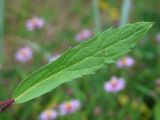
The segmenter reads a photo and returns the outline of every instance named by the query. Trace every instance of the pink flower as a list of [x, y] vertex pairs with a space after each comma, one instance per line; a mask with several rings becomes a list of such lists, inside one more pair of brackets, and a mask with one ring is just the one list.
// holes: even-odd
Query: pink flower
[[118, 60], [116, 65], [117, 65], [118, 68], [129, 67], [133, 66], [135, 62], [133, 58], [128, 56], [124, 57], [123, 58]]
[[52, 110], [45, 110], [45, 111], [41, 113], [39, 119], [42, 120], [55, 120], [57, 118], [58, 114], [56, 111]]
[[65, 102], [61, 104], [60, 104], [59, 109], [60, 115], [63, 115], [61, 116], [68, 114], [70, 114], [74, 112], [79, 109], [80, 109], [80, 107], [81, 105], [79, 100], [70, 100], [72, 101]]
[[24, 48], [20, 48], [16, 53], [15, 57], [17, 61], [21, 62], [25, 62], [29, 61], [32, 57], [33, 53], [32, 54], [32, 49], [28, 47], [22, 47]]
[[54, 54], [54, 55], [50, 57], [48, 61], [51, 62], [55, 61], [56, 60], [60, 57], [60, 54]]
[[91, 37], [92, 34], [90, 30], [86, 29], [83, 30], [78, 34], [75, 36], [76, 41], [81, 42], [79, 41], [85, 40]]
[[38, 17], [34, 17], [26, 21], [26, 26], [27, 30], [32, 31], [33, 30], [42, 28], [44, 25], [44, 20], [42, 18]]
[[160, 42], [160, 33], [158, 33], [156, 37], [157, 42]]
[[109, 80], [111, 81], [109, 81], [104, 84], [104, 88], [106, 92], [115, 93], [116, 93], [121, 90], [123, 90], [125, 86], [125, 82], [123, 78], [118, 78], [114, 76]]

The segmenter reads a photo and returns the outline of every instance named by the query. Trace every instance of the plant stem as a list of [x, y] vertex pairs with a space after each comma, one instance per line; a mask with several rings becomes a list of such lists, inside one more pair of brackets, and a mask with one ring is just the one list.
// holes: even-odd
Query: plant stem
[[[2, 65], [3, 61], [2, 57], [3, 59], [3, 19], [4, 15], [3, 17], [4, 9], [4, 0], [0, 0], [0, 71], [2, 70]], [[0, 79], [2, 77], [1, 72], [0, 73]]]
[[121, 12], [120, 25], [121, 26], [123, 26], [128, 23], [129, 15], [131, 8], [131, 0], [124, 0], [122, 1]]
[[0, 101], [0, 112], [2, 112], [11, 106], [15, 101], [14, 99], [9, 99], [5, 101]]
[[100, 12], [98, 6], [98, 0], [92, 0], [93, 10], [93, 14], [95, 27], [95, 32], [98, 33], [101, 31], [100, 20]]

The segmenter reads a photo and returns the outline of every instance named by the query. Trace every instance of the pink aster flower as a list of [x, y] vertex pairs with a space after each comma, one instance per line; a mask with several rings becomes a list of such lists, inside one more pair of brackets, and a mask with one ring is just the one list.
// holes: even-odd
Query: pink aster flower
[[26, 26], [27, 30], [32, 31], [33, 30], [42, 28], [44, 25], [44, 20], [42, 18], [38, 17], [34, 17], [26, 21]]
[[135, 62], [133, 58], [128, 56], [124, 57], [123, 58], [118, 60], [116, 65], [117, 65], [118, 68], [129, 67], [133, 66]]
[[29, 61], [32, 57], [33, 53], [31, 48], [27, 47], [22, 47], [24, 48], [21, 48], [16, 52], [15, 57], [17, 61], [21, 62], [25, 62]]
[[79, 41], [85, 40], [91, 37], [92, 34], [90, 30], [86, 29], [83, 30], [75, 36], [76, 41], [81, 42]]
[[55, 120], [57, 118], [58, 114], [55, 110], [45, 110], [45, 111], [41, 113], [39, 119], [42, 120]]
[[114, 76], [109, 80], [109, 81], [104, 84], [104, 88], [106, 92], [114, 93], [118, 93], [116, 92], [123, 90], [125, 86], [125, 82], [123, 78], [118, 78]]
[[160, 42], [160, 32], [159, 32], [156, 37], [157, 42]]
[[51, 62], [55, 61], [56, 60], [60, 57], [60, 54], [54, 54], [54, 55], [50, 57], [48, 61]]
[[80, 110], [81, 105], [79, 100], [70, 100], [72, 101], [65, 102], [61, 104], [60, 104], [59, 109], [60, 115], [63, 115], [61, 116], [68, 114], [70, 114], [78, 110], [79, 108]]

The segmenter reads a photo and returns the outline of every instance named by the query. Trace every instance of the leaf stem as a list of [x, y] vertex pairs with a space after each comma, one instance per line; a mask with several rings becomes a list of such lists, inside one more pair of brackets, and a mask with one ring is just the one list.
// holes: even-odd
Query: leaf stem
[[0, 101], [0, 112], [2, 112], [11, 106], [15, 101], [15, 100], [11, 98], [12, 99], [9, 99], [5, 101]]

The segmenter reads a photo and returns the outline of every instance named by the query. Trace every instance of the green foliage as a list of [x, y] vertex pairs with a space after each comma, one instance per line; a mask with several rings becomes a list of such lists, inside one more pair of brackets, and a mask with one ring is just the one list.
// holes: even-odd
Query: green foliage
[[160, 120], [160, 102], [158, 100], [157, 103], [155, 105], [154, 110], [154, 114], [155, 120]]
[[151, 28], [152, 24], [153, 23], [147, 22], [137, 22], [139, 23], [131, 24], [127, 25], [123, 27], [117, 29], [111, 28], [107, 30], [102, 33], [95, 35], [94, 37], [87, 41], [82, 42], [78, 46], [71, 49], [70, 49], [66, 52], [57, 60], [41, 68], [37, 71], [32, 74], [23, 81], [20, 84], [15, 91], [13, 95], [14, 100], [15, 99], [16, 103], [21, 103], [30, 100], [46, 93], [57, 87], [63, 83], [83, 76], [84, 75], [92, 74], [97, 70], [106, 64], [112, 63], [113, 62], [119, 57], [130, 51], [130, 49], [134, 47], [136, 43], [137, 40], [144, 36], [147, 31]]

